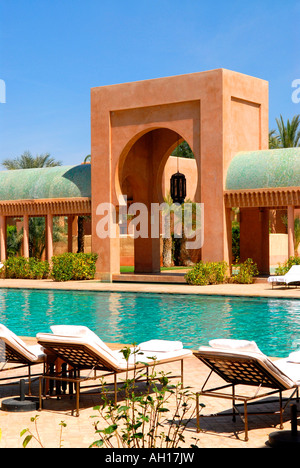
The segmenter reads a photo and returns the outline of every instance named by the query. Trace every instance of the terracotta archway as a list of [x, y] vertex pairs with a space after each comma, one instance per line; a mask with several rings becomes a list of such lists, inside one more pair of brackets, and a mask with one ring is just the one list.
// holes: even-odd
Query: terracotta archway
[[[116, 178], [116, 192], [121, 189], [122, 195], [126, 195], [127, 199], [129, 194], [130, 203], [142, 203], [147, 207], [148, 215], [147, 225], [148, 229], [148, 234], [147, 238], [143, 237], [134, 238], [134, 257], [135, 273], [160, 272], [160, 238], [152, 236], [151, 227], [151, 207], [152, 203], [163, 203], [162, 178], [166, 161], [173, 150], [183, 139], [175, 131], [165, 128], [156, 128], [143, 133], [138, 139], [134, 138], [134, 142], [130, 147], [126, 146], [127, 154], [123, 151], [119, 161]], [[126, 192], [126, 181], [129, 186], [129, 193]]]
[[[194, 201], [204, 203], [204, 244], [202, 248], [202, 257], [204, 261], [230, 260], [231, 240], [231, 229], [230, 210], [224, 206], [224, 187], [227, 169], [232, 158], [238, 151], [268, 148], [268, 83], [259, 79], [226, 70], [220, 69], [207, 72], [96, 88], [91, 89], [91, 136], [92, 172], [91, 176], [92, 190], [92, 250], [98, 253], [97, 275], [101, 280], [111, 281], [114, 273], [118, 274], [120, 266], [120, 251], [118, 234], [114, 237], [100, 238], [97, 234], [97, 225], [99, 221], [97, 207], [103, 203], [109, 203], [113, 206], [118, 207], [118, 197], [122, 192], [120, 185], [120, 175], [130, 167], [127, 157], [133, 156], [135, 152], [141, 151], [141, 162], [134, 169], [135, 175], [132, 184], [140, 184], [143, 179], [151, 193], [146, 196], [146, 201], [160, 201], [161, 197], [158, 180], [163, 169], [163, 159], [169, 155], [170, 148], [178, 141], [178, 135], [189, 143], [197, 162], [198, 180]], [[157, 256], [152, 253], [152, 261], [145, 261], [145, 271], [156, 271], [158, 265], [154, 260]], [[155, 251], [156, 240], [148, 239], [148, 251]], [[143, 194], [143, 187], [138, 193]]]

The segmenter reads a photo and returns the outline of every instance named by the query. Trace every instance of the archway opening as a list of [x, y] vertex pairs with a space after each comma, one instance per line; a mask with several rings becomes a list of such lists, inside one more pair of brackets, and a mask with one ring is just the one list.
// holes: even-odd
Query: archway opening
[[[196, 160], [190, 147], [183, 137], [176, 132], [167, 128], [151, 129], [135, 141], [123, 157], [122, 162], [119, 166], [118, 182], [121, 192], [127, 203], [126, 214], [119, 217], [120, 235], [120, 260], [121, 272], [150, 273], [158, 273], [169, 268], [189, 265], [199, 260], [199, 252], [188, 255], [180, 255], [180, 250], [184, 251], [184, 243], [174, 242], [174, 236], [167, 238], [162, 237], [161, 213], [159, 219], [159, 227], [155, 226], [155, 232], [153, 236], [153, 226], [154, 220], [153, 205], [159, 205], [163, 203], [172, 204], [170, 196], [170, 179], [173, 173], [180, 169], [180, 172], [186, 175], [187, 183], [187, 194], [186, 201], [190, 202], [194, 201], [198, 182], [198, 173]], [[147, 225], [145, 229], [141, 227], [141, 219]], [[165, 261], [168, 256], [169, 261]]]

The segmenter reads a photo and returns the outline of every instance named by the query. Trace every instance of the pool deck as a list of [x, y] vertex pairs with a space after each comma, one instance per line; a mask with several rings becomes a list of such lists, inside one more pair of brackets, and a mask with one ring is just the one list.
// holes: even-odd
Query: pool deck
[[0, 279], [0, 288], [37, 289], [71, 290], [94, 291], [129, 292], [163, 293], [170, 294], [197, 294], [212, 295], [241, 296], [279, 298], [295, 298], [300, 299], [300, 287], [294, 287], [276, 286], [272, 289], [271, 285], [265, 281], [261, 281], [250, 284], [226, 284], [202, 286], [195, 286], [184, 284], [161, 283], [151, 282], [151, 278], [148, 282], [118, 282], [106, 283], [93, 280], [89, 281], [79, 281], [57, 282], [48, 279], [44, 280], [36, 280]]
[[[80, 416], [76, 418], [70, 414], [70, 404], [69, 400], [60, 401], [56, 400], [47, 401], [45, 409], [41, 412], [11, 413], [0, 410], [0, 428], [2, 432], [0, 448], [15, 448], [22, 447], [22, 442], [25, 436], [20, 437], [20, 432], [25, 428], [30, 428], [34, 433], [34, 425], [30, 420], [31, 416], [39, 415], [38, 426], [40, 437], [45, 447], [59, 448], [60, 438], [60, 422], [64, 421], [67, 425], [63, 430], [63, 448], [86, 448], [96, 439], [93, 424], [93, 419], [89, 416], [96, 415], [92, 407], [98, 403], [98, 397], [87, 395], [82, 398]], [[50, 280], [33, 281], [29, 280], [7, 280], [0, 280], [0, 288], [21, 288], [71, 290], [128, 292], [138, 292], [222, 295], [283, 298], [295, 298], [300, 299], [300, 288], [291, 288], [277, 287], [272, 290], [268, 283], [260, 282], [249, 285], [237, 285], [231, 284], [211, 286], [191, 286], [180, 284], [136, 283], [127, 282], [101, 283], [96, 281], [56, 283]], [[278, 430], [279, 415], [272, 415], [249, 416], [249, 442], [244, 442], [243, 425], [239, 418], [233, 423], [230, 415], [216, 418], [202, 418], [201, 423], [202, 432], [196, 433], [196, 422], [194, 417], [185, 432], [185, 447], [189, 447], [197, 438], [199, 448], [267, 448], [268, 434]], [[193, 355], [185, 359], [184, 372], [184, 382], [186, 386], [190, 386], [192, 391], [200, 390], [208, 375], [208, 368]], [[230, 402], [226, 400], [203, 397], [200, 401], [206, 405], [202, 414], [209, 413], [224, 412], [230, 408]], [[1, 387], [0, 401], [18, 394], [18, 386]], [[270, 403], [266, 400], [260, 407], [261, 411], [277, 408], [279, 404]], [[290, 430], [291, 426], [290, 417], [290, 411], [286, 410], [284, 420], [284, 429]], [[166, 371], [178, 372], [179, 363], [172, 363], [168, 366], [161, 366]], [[35, 342], [35, 338], [24, 337], [25, 341], [31, 344]], [[29, 447], [38, 447], [37, 441], [31, 440]], [[246, 390], [253, 396], [254, 389]], [[113, 344], [116, 349], [122, 345]], [[219, 383], [216, 376], [215, 383]]]

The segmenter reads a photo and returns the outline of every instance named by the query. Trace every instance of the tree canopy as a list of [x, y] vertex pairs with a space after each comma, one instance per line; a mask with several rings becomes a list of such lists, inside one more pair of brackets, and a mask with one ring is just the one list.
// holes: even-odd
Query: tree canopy
[[300, 115], [295, 115], [291, 121], [288, 118], [286, 124], [281, 114], [279, 118], [276, 119], [277, 127], [277, 131], [273, 129], [269, 133], [269, 147], [272, 149], [280, 148], [299, 147], [300, 145]]
[[38, 168], [59, 166], [62, 165], [61, 161], [58, 161], [51, 157], [49, 153], [41, 154], [34, 157], [32, 155], [29, 151], [25, 151], [21, 156], [14, 158], [8, 158], [2, 161], [2, 164], [6, 169], [11, 170], [21, 169]]

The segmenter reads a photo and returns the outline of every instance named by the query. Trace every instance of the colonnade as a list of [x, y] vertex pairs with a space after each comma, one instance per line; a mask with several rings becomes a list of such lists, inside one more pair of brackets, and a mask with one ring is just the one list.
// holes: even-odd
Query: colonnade
[[[53, 255], [53, 214], [49, 214], [44, 215], [45, 219], [45, 239], [46, 245], [45, 252], [46, 260], [50, 261]], [[0, 215], [0, 261], [3, 262], [7, 259], [7, 219], [12, 217], [11, 216]], [[23, 257], [29, 258], [29, 217], [28, 213], [22, 216], [23, 220], [23, 241], [22, 245], [23, 249]], [[73, 234], [75, 227], [77, 223], [78, 216], [74, 215], [68, 215], [68, 252], [72, 252], [73, 248], [72, 246], [73, 242]]]

